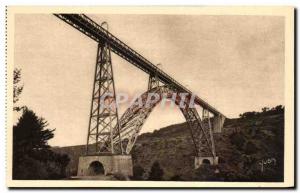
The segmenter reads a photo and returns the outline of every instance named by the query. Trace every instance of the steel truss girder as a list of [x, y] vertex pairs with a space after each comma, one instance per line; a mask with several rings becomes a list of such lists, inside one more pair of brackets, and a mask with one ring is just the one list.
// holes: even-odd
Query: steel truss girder
[[[135, 143], [143, 125], [156, 105], [161, 101], [164, 96], [167, 96], [167, 98], [171, 98], [173, 95], [173, 93], [176, 93], [175, 102], [178, 106], [181, 99], [181, 95], [173, 88], [167, 85], [164, 86], [154, 87], [141, 95], [125, 112], [120, 119], [120, 139], [117, 135], [117, 131], [115, 128], [114, 135], [114, 144], [119, 144], [121, 138], [123, 141], [123, 145], [125, 144], [124, 152], [129, 155]], [[192, 96], [186, 96], [184, 102], [184, 108], [180, 108], [188, 124], [195, 149], [196, 156], [216, 156], [214, 147], [213, 146], [213, 137], [211, 128], [204, 125], [196, 109], [194, 108], [189, 108], [189, 104]], [[146, 104], [147, 98], [149, 93], [155, 93], [160, 96], [158, 101], [149, 105]], [[142, 106], [139, 105], [142, 104]]]
[[[115, 36], [98, 24], [84, 14], [53, 14], [92, 39], [100, 43], [105, 43], [109, 44], [110, 48], [113, 52], [150, 75], [156, 73], [158, 78], [162, 83], [172, 85], [179, 91], [185, 92], [191, 94], [192, 92], [163, 71], [159, 69], [155, 65], [138, 53], [123, 42]], [[202, 99], [196, 95], [195, 102], [202, 107], [208, 110], [215, 115], [225, 116], [217, 110]]]

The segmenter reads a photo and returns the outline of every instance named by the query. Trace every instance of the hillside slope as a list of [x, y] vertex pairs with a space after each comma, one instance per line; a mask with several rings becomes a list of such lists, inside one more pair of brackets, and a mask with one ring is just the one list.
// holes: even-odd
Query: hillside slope
[[[284, 115], [284, 110], [273, 110], [257, 113], [253, 112], [245, 113], [239, 119], [228, 119], [225, 121], [223, 133], [214, 135], [217, 154], [219, 157], [220, 162], [218, 166], [203, 166], [197, 170], [194, 170], [194, 153], [191, 139], [187, 124], [185, 123], [173, 125], [157, 130], [152, 133], [145, 133], [139, 136], [137, 141], [132, 151], [134, 170], [142, 168], [145, 172], [142, 178], [146, 179], [154, 162], [158, 161], [161, 167], [164, 171], [163, 180], [185, 180], [189, 181], [194, 180], [223, 181], [282, 181], [283, 179]], [[85, 146], [68, 147], [54, 148], [55, 151], [62, 153], [67, 153], [71, 159], [67, 173], [70, 175], [76, 175], [78, 159], [79, 155], [84, 155]]]

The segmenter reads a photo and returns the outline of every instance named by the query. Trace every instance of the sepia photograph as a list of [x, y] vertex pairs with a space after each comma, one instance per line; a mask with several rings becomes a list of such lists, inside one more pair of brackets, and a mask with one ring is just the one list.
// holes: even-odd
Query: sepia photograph
[[290, 7], [66, 7], [23, 7], [7, 6], [7, 105], [7, 186], [12, 187], [217, 187], [294, 187], [294, 8]]

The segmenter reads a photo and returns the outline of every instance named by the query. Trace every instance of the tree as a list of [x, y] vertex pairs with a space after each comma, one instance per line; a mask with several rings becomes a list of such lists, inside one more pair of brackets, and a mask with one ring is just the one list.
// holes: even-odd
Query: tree
[[37, 117], [35, 113], [27, 108], [24, 108], [22, 116], [20, 117], [18, 122], [16, 126], [14, 126], [13, 131], [13, 144], [14, 148], [16, 151], [20, 151], [23, 153], [30, 153], [30, 151], [37, 150], [49, 147], [48, 142], [48, 140], [54, 137], [53, 130], [47, 129], [46, 128], [48, 125], [47, 121], [46, 121], [42, 118]]
[[149, 178], [147, 179], [154, 181], [158, 181], [162, 180], [163, 174], [164, 176], [164, 172], [163, 170], [160, 166], [159, 162], [157, 161], [155, 161], [152, 166], [151, 169], [149, 176]]
[[[19, 97], [23, 90], [23, 84], [21, 87], [19, 84], [21, 80], [21, 70], [19, 69], [14, 69], [13, 82], [13, 102], [14, 104], [18, 102], [19, 101]], [[13, 108], [13, 110], [18, 111], [19, 111], [23, 108], [17, 106]]]
[[48, 144], [48, 140], [54, 137], [54, 129], [48, 129], [48, 123], [42, 117], [37, 117], [35, 113], [27, 108], [23, 108], [23, 112], [17, 123], [13, 128], [13, 179], [59, 179], [65, 177], [65, 169], [68, 164], [70, 160], [68, 156], [55, 153], [50, 150], [50, 146]]
[[268, 107], [263, 107], [262, 110], [263, 114], [264, 113], [270, 110]]
[[257, 112], [253, 111], [251, 112], [246, 112], [239, 116], [242, 118], [254, 118], [259, 114]]
[[279, 105], [275, 107], [275, 111], [278, 112], [284, 112], [284, 107], [281, 105]]

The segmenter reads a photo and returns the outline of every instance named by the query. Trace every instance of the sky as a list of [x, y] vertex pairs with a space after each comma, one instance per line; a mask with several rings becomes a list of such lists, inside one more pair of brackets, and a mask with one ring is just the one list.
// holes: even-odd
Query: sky
[[[233, 118], [246, 111], [259, 111], [263, 107], [273, 107], [280, 104], [284, 105], [284, 18], [276, 16], [220, 16], [186, 15], [98, 15], [87, 15], [99, 24], [106, 20], [109, 26], [109, 31], [153, 63], [160, 64], [160, 68], [217, 109], [229, 118]], [[48, 142], [53, 146], [61, 146], [85, 144], [87, 132], [96, 57], [97, 43], [91, 39], [54, 16], [47, 14], [21, 14], [15, 16], [15, 33], [14, 66], [22, 70], [22, 82], [25, 86], [17, 105], [25, 105], [47, 120], [50, 128], [56, 128], [55, 137]], [[141, 94], [147, 90], [148, 75], [116, 55], [112, 53], [112, 63], [116, 88], [116, 92], [125, 92], [131, 95]], [[149, 132], [173, 124], [184, 122], [184, 118], [179, 109], [155, 108], [143, 127], [142, 132]], [[119, 111], [119, 117], [126, 110], [127, 106], [122, 106]], [[14, 113], [15, 122], [19, 115]]]

